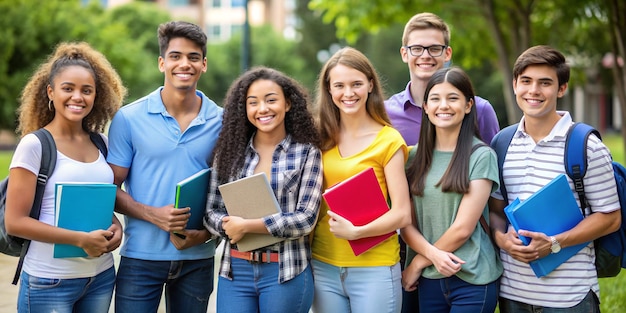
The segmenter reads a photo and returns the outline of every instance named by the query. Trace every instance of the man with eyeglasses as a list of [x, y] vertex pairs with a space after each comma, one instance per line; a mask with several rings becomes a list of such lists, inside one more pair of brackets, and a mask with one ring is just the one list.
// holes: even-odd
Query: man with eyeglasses
[[[449, 44], [450, 34], [448, 25], [437, 15], [430, 13], [420, 13], [413, 16], [405, 25], [400, 52], [403, 62], [408, 64], [410, 79], [406, 89], [394, 95], [385, 101], [386, 110], [394, 128], [399, 131], [408, 145], [415, 145], [419, 138], [422, 119], [422, 105], [426, 86], [430, 78], [438, 69], [443, 68], [452, 58], [452, 49]], [[475, 96], [475, 103], [478, 119], [478, 128], [483, 141], [489, 144], [494, 135], [500, 130], [496, 114], [490, 103], [485, 99]], [[402, 312], [419, 312], [417, 291], [407, 292], [403, 290], [403, 299]], [[400, 237], [400, 250], [401, 264], [404, 269], [406, 252], [406, 245]], [[407, 264], [412, 260], [406, 260]]]
[[[445, 66], [452, 58], [452, 49], [449, 44], [450, 34], [448, 25], [437, 15], [430, 13], [419, 13], [411, 18], [405, 26], [400, 52], [403, 62], [408, 64], [410, 75], [410, 80], [405, 90], [394, 95], [385, 101], [385, 107], [393, 125], [401, 134], [408, 145], [415, 145], [418, 141], [421, 124], [423, 98], [427, 82], [436, 71]], [[492, 138], [500, 129], [495, 111], [488, 101], [476, 96], [475, 101], [478, 119], [478, 127], [483, 141], [490, 143]]]

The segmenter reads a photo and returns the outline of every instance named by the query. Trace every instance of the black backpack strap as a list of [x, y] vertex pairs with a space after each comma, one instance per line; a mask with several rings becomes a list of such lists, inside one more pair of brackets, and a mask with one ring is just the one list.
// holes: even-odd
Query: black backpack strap
[[564, 164], [567, 175], [571, 178], [574, 183], [575, 190], [579, 197], [583, 216], [585, 216], [585, 210], [589, 205], [585, 196], [583, 179], [586, 174], [588, 162], [587, 157], [587, 144], [588, 138], [591, 134], [595, 134], [601, 141], [601, 134], [594, 128], [587, 124], [578, 122], [580, 123], [574, 123], [568, 130], [566, 139], [564, 157]]
[[91, 132], [89, 133], [91, 141], [93, 142], [103, 155], [106, 158], [108, 154], [108, 149], [104, 140], [100, 134], [96, 132]]
[[[33, 219], [38, 219], [40, 214], [42, 201], [47, 181], [54, 171], [56, 164], [56, 146], [52, 135], [45, 129], [41, 128], [33, 133], [40, 140], [42, 148], [40, 170], [38, 175], [35, 195], [33, 204], [30, 215]], [[22, 247], [15, 275], [12, 284], [16, 285], [19, 279], [25, 256], [29, 247], [31, 240], [25, 240]]]
[[511, 125], [506, 127], [497, 133], [492, 140], [490, 145], [497, 155], [499, 176], [500, 184], [500, 191], [507, 205], [508, 205], [508, 196], [507, 192], [506, 187], [503, 180], [503, 166], [510, 143], [518, 127], [518, 123]]

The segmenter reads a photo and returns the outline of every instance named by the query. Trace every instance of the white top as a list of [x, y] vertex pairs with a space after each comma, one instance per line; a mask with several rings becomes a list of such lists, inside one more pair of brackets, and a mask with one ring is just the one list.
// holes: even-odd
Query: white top
[[[67, 279], [73, 278], [92, 277], [112, 267], [114, 263], [112, 253], [107, 253], [97, 258], [53, 258], [53, 244], [36, 241], [31, 241], [22, 269], [30, 275], [37, 277]], [[101, 152], [96, 162], [84, 163], [71, 159], [57, 151], [57, 160], [54, 172], [49, 178], [45, 188], [39, 220], [44, 223], [54, 225], [54, 191], [56, 183], [69, 181], [80, 182], [94, 182], [113, 183], [113, 173]], [[20, 167], [28, 170], [38, 175], [41, 163], [41, 143], [35, 135], [29, 134], [22, 138], [14, 153], [10, 168]]]
[[[595, 254], [592, 242], [548, 275], [541, 278], [537, 278], [528, 263], [517, 261], [504, 250], [500, 252], [504, 268], [504, 272], [501, 281], [500, 296], [509, 299], [533, 305], [560, 308], [568, 308], [574, 306], [584, 299], [589, 290], [593, 290], [599, 298], [599, 288], [595, 265]], [[518, 197], [523, 201], [559, 174], [565, 173], [564, 160], [564, 150], [567, 131], [572, 124], [571, 116], [566, 112], [558, 112], [562, 117], [548, 135], [537, 143], [525, 132], [523, 117], [508, 149], [503, 167], [503, 180], [507, 190], [509, 203]], [[595, 136], [589, 136], [587, 147], [588, 168], [584, 179], [585, 193], [593, 212], [611, 212], [620, 208], [609, 152], [605, 145]], [[568, 181], [579, 204], [578, 194], [574, 192], [572, 180], [568, 177]], [[498, 188], [493, 196], [499, 199], [503, 199]]]

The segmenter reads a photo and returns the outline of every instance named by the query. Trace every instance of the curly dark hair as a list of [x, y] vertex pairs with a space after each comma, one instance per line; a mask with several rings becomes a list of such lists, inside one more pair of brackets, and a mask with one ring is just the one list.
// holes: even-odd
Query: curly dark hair
[[285, 116], [285, 123], [286, 133], [291, 135], [294, 141], [302, 143], [309, 143], [319, 147], [319, 135], [309, 108], [309, 99], [307, 91], [296, 81], [278, 70], [265, 67], [256, 67], [242, 74], [230, 87], [225, 97], [222, 127], [214, 152], [214, 168], [217, 172], [219, 182], [225, 182], [237, 176], [243, 168], [245, 161], [244, 152], [250, 139], [256, 131], [256, 127], [248, 121], [246, 109], [246, 98], [249, 87], [257, 80], [270, 80], [281, 86], [286, 101], [292, 106]]
[[47, 90], [48, 85], [53, 86], [56, 75], [69, 66], [80, 66], [87, 69], [93, 74], [96, 85], [96, 94], [92, 111], [83, 119], [83, 130], [90, 132], [103, 132], [106, 125], [121, 105], [127, 93], [120, 77], [113, 67], [103, 54], [93, 48], [86, 42], [68, 43], [64, 42], [57, 46], [54, 53], [48, 56], [46, 62], [42, 63], [32, 76], [22, 91], [19, 109], [19, 123], [17, 131], [23, 136], [31, 132], [43, 127], [52, 121], [55, 115], [55, 110], [49, 110]]

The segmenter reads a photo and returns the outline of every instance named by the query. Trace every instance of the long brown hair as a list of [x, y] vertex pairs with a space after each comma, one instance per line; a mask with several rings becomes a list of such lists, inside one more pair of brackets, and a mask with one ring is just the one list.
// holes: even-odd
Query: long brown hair
[[321, 143], [321, 149], [326, 150], [330, 149], [338, 144], [338, 136], [340, 128], [340, 114], [339, 110], [333, 101], [330, 92], [330, 71], [339, 64], [355, 69], [363, 73], [373, 85], [372, 91], [368, 96], [366, 104], [366, 111], [374, 120], [383, 125], [390, 126], [391, 124], [384, 106], [384, 96], [378, 74], [372, 64], [364, 54], [353, 48], [349, 47], [345, 47], [336, 52], [324, 65], [319, 75], [316, 95], [316, 107], [320, 131]]

